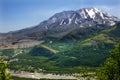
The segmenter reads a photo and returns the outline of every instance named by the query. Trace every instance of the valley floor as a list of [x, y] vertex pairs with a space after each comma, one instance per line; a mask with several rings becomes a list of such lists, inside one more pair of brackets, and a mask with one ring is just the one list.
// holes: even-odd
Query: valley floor
[[66, 75], [60, 75], [52, 74], [40, 73], [36, 73], [22, 72], [18, 72], [10, 71], [10, 72], [12, 75], [13, 76], [27, 78], [40, 79], [65, 79], [76, 80], [78, 79], [70, 75], [64, 74]]

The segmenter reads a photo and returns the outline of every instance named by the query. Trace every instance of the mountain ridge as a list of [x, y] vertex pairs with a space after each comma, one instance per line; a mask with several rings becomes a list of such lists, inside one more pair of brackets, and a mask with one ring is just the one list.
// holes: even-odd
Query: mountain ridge
[[[2, 33], [3, 37], [0, 37], [0, 49], [4, 49], [5, 50], [0, 50], [0, 56], [1, 56], [6, 59], [11, 61], [10, 64], [9, 68], [17, 71], [36, 71], [41, 72], [41, 71], [45, 72], [56, 73], [74, 73], [78, 72], [78, 73], [83, 71], [82, 66], [86, 71], [86, 69], [90, 70], [90, 68], [88, 67], [94, 68], [99, 67], [105, 61], [108, 56], [109, 58], [109, 52], [120, 40], [120, 21], [115, 17], [113, 17], [109, 16], [105, 22], [101, 15], [97, 16], [95, 12], [95, 16], [93, 14], [92, 19], [91, 19], [89, 14], [83, 12], [84, 13], [79, 13], [84, 14], [89, 18], [84, 20], [85, 16], [83, 14], [82, 18], [83, 17], [82, 19], [78, 12], [76, 16], [71, 10], [69, 14], [69, 12], [65, 13], [66, 15], [70, 14], [69, 15], [70, 16], [65, 16], [63, 12], [62, 14], [60, 13], [57, 14], [61, 14], [63, 18], [61, 20], [61, 16], [56, 17], [56, 14], [52, 16], [52, 17], [45, 21], [34, 27], [21, 30], [20, 30], [16, 32], [12, 32], [8, 34], [3, 34]], [[107, 25], [110, 20], [111, 23], [111, 19], [116, 24], [111, 26]], [[78, 18], [78, 23], [76, 24], [75, 22]], [[102, 24], [98, 24], [99, 22], [99, 18], [101, 23], [104, 23]], [[80, 24], [84, 26], [80, 28]], [[81, 11], [84, 11], [84, 9], [81, 9]], [[94, 22], [98, 20], [98, 23]], [[89, 26], [90, 23], [93, 26]], [[57, 20], [54, 19], [57, 18]], [[52, 22], [56, 21], [55, 22], [55, 23]], [[64, 17], [64, 22], [63, 20]], [[113, 19], [115, 18], [116, 20]]]
[[[75, 11], [65, 11], [58, 13], [57, 13], [51, 17], [49, 19], [42, 22], [36, 26], [34, 26], [32, 27], [19, 30], [6, 33], [2, 34], [0, 34], [1, 36], [0, 42], [3, 39], [5, 44], [6, 42], [10, 44], [14, 43], [15, 42], [19, 42], [19, 40], [26, 39], [39, 40], [37, 41], [42, 40], [43, 40], [50, 37], [57, 38], [61, 38], [69, 34], [71, 34], [71, 32], [75, 32], [76, 33], [71, 35], [74, 35], [79, 34], [79, 36], [80, 36], [85, 33], [90, 32], [87, 34], [91, 33], [107, 28], [107, 27], [115, 25], [119, 20], [118, 18], [107, 14], [96, 8], [82, 8], [84, 9], [80, 9]], [[93, 31], [90, 31], [91, 30]]]

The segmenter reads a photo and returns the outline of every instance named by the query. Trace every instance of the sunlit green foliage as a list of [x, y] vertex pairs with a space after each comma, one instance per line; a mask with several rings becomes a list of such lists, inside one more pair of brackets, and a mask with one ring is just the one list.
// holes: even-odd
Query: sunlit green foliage
[[116, 46], [117, 47], [109, 52], [111, 53], [110, 56], [105, 62], [99, 70], [98, 69], [97, 75], [99, 80], [120, 80], [120, 43]]
[[8, 66], [7, 62], [5, 62], [1, 57], [0, 60], [0, 80], [9, 80], [10, 79], [10, 75], [7, 70], [7, 66]]
[[[44, 43], [41, 44], [34, 47], [21, 49], [2, 50], [0, 52], [0, 56], [8, 56], [10, 63], [9, 68], [16, 71], [16, 70], [20, 71], [20, 70], [33, 72], [35, 71], [40, 72], [57, 73], [73, 73], [77, 72], [78, 73], [82, 71], [82, 67], [86, 66], [92, 69], [90, 70], [94, 70], [94, 68], [100, 66], [100, 64], [104, 63], [104, 62], [109, 56], [109, 50], [111, 50], [114, 46], [120, 39], [119, 37], [120, 31], [120, 25], [116, 25], [118, 26], [113, 26], [89, 35], [88, 36], [83, 34], [83, 36], [82, 37], [78, 35], [77, 36], [77, 37], [67, 34], [64, 38], [57, 39], [51, 38], [45, 40]], [[117, 35], [116, 33], [117, 31]], [[86, 32], [87, 34], [87, 31]]]

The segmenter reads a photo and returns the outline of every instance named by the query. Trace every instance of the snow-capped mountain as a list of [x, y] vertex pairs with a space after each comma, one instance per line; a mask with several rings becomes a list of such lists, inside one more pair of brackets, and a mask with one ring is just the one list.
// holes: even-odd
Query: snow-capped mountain
[[29, 29], [32, 31], [27, 30], [30, 32], [34, 32], [38, 31], [39, 32], [43, 32], [44, 36], [60, 37], [65, 35], [74, 30], [82, 28], [86, 28], [98, 26], [101, 29], [111, 26], [115, 25], [116, 23], [117, 20], [118, 22], [118, 18], [115, 17], [110, 15], [109, 14], [102, 11], [96, 8], [82, 8], [84, 9], [80, 9], [75, 11], [65, 11], [58, 13], [57, 13], [48, 19], [49, 20], [44, 21], [37, 26], [35, 27], [32, 28], [34, 29]]
[[96, 8], [82, 8], [84, 9], [80, 9], [75, 11], [65, 11], [58, 13], [57, 13], [51, 17], [47, 20], [40, 23], [39, 25], [32, 27], [20, 30], [6, 33], [4, 34], [0, 34], [6, 39], [9, 41], [19, 40], [28, 38], [31, 39], [39, 39], [39, 40], [49, 37], [63, 37], [74, 31], [75, 32], [79, 33], [80, 34], [84, 34], [85, 31], [87, 33], [87, 29], [90, 28], [92, 29], [92, 31], [88, 31], [89, 32], [93, 32], [103, 29], [107, 28], [107, 27], [115, 25], [117, 21], [118, 21], [120, 20], [116, 17], [109, 15], [109, 14], [102, 11]]
[[[52, 24], [57, 22], [58, 23], [60, 24], [58, 25], [62, 25], [67, 24], [65, 25], [75, 24], [80, 25], [82, 27], [89, 27], [94, 25], [101, 24], [108, 26], [110, 26], [114, 25], [116, 20], [117, 20], [117, 18], [112, 16], [108, 14], [103, 12], [100, 10], [96, 8], [85, 8], [75, 11], [64, 11], [60, 13], [58, 13], [53, 16], [48, 20], [48, 24]], [[84, 25], [85, 23], [86, 25], [86, 26]]]

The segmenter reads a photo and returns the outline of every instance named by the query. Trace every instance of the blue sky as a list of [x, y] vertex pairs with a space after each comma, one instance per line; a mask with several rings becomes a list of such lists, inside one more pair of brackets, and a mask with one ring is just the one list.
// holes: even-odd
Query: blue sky
[[56, 13], [66, 10], [77, 10], [81, 8], [90, 7], [96, 7], [103, 10], [104, 11], [109, 13], [120, 18], [120, 0], [0, 0], [0, 32], [5, 32], [17, 30], [22, 29], [28, 27], [34, 26], [38, 24], [42, 21], [46, 20], [50, 17]]

